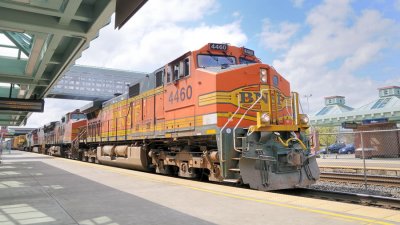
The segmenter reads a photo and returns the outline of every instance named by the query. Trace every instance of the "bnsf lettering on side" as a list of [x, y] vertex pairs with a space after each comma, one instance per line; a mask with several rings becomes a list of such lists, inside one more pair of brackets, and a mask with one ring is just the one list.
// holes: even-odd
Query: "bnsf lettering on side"
[[[260, 99], [261, 93], [257, 92], [239, 92], [240, 96], [240, 102], [243, 103], [254, 103], [259, 97]], [[268, 93], [263, 93], [263, 95], [260, 101], [261, 102], [268, 103]], [[278, 96], [278, 102], [279, 104], [281, 100], [281, 96]]]

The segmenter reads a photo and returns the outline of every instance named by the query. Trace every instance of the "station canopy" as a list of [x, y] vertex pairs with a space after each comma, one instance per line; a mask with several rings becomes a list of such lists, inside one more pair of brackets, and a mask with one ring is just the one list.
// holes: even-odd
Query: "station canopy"
[[116, 12], [119, 24], [114, 25], [120, 28], [147, 1], [141, 0], [130, 1], [116, 0], [53, 0], [49, 1], [39, 0], [11, 0], [7, 1], [0, 1], [0, 126], [18, 126], [25, 123], [31, 112], [38, 112], [43, 110], [43, 99], [63, 75], [74, 64], [75, 60], [81, 56], [82, 51], [89, 47], [90, 41], [97, 37], [100, 29], [109, 23], [110, 19], [116, 8], [123, 9], [123, 12]]
[[345, 105], [344, 96], [334, 96], [325, 98], [325, 106], [310, 117], [310, 121], [313, 126], [339, 126], [347, 122], [356, 123], [360, 124], [373, 122], [384, 121], [398, 123], [400, 123], [400, 86], [386, 86], [378, 89], [379, 94], [378, 98], [360, 107], [354, 109], [351, 107]]

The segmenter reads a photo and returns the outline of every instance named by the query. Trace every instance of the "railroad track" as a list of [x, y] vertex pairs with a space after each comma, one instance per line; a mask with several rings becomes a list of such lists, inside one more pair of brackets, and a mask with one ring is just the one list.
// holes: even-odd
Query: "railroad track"
[[399, 210], [400, 208], [400, 199], [380, 196], [352, 193], [332, 191], [328, 191], [312, 189], [302, 188], [297, 189], [277, 191], [279, 193], [286, 194], [311, 198], [321, 199], [335, 201], [348, 203], [378, 207], [390, 209], [394, 209]]
[[[357, 183], [355, 184], [365, 183], [365, 178], [363, 174], [340, 173], [331, 172], [322, 172], [319, 178], [323, 181], [331, 181], [344, 183]], [[372, 175], [368, 175], [366, 176], [367, 184], [372, 184], [386, 186], [394, 186], [399, 187], [400, 185], [400, 177], [398, 176], [392, 176]]]

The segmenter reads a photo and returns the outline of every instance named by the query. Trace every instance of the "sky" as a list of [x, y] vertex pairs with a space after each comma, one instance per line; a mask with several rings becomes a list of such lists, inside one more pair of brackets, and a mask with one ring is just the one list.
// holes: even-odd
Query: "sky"
[[[232, 0], [151, 0], [119, 30], [114, 30], [114, 20], [100, 31], [99, 37], [91, 42], [90, 48], [84, 51], [81, 58], [76, 61], [76, 64], [128, 70], [151, 72], [188, 51], [196, 49], [210, 42], [227, 43], [253, 49], [262, 62], [271, 65], [291, 83], [292, 90], [299, 92], [304, 112], [313, 113], [322, 108], [326, 96], [340, 95], [346, 97], [346, 105], [357, 108], [378, 98], [377, 88], [387, 86], [400, 85], [400, 0], [327, 0], [323, 1], [299, 0], [250, 0], [246, 1]], [[84, 101], [46, 99], [45, 113], [34, 113], [28, 120], [27, 127], [37, 127], [51, 121], [59, 120], [62, 114], [88, 104]]]

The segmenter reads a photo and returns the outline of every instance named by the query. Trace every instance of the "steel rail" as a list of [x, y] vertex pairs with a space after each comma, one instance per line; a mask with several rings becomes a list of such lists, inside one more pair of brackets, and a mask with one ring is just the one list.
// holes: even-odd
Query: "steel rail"
[[[338, 173], [330, 172], [322, 172], [320, 176], [320, 180], [325, 181], [333, 181], [343, 183], [343, 182], [352, 183], [365, 183], [365, 178], [363, 174]], [[376, 184], [386, 186], [394, 186], [399, 187], [400, 185], [400, 177], [396, 176], [392, 176], [372, 175], [367, 175], [366, 180], [367, 178], [367, 184]]]

